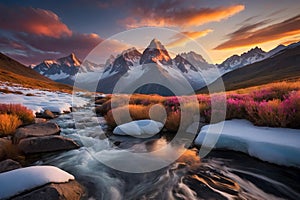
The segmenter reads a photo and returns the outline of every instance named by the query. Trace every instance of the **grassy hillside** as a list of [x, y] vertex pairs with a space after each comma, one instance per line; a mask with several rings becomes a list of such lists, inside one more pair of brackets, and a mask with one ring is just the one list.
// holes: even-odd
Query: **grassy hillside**
[[[294, 48], [285, 50], [281, 53], [275, 56], [259, 62], [237, 69], [226, 74], [222, 76], [226, 91], [250, 87], [274, 82], [283, 81], [296, 80], [300, 78], [300, 46]], [[204, 93], [208, 92], [206, 87], [199, 90], [198, 93]], [[210, 86], [216, 85], [216, 81]]]
[[1, 53], [0, 54], [0, 81], [7, 81], [11, 83], [21, 84], [25, 87], [44, 89], [55, 90], [59, 91], [68, 92], [70, 93], [73, 89], [73, 87], [63, 84], [55, 82], [43, 76], [37, 72], [30, 68], [25, 66], [20, 63]]

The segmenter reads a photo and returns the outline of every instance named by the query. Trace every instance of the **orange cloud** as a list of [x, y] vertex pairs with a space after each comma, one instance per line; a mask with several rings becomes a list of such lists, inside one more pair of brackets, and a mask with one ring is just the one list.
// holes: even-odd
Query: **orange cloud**
[[191, 39], [194, 40], [205, 36], [209, 33], [213, 31], [212, 29], [205, 29], [207, 30], [200, 31], [188, 32], [184, 32], [177, 34], [172, 37], [173, 41], [172, 41], [166, 45], [169, 48], [171, 48], [184, 45], [185, 44], [191, 40]]
[[184, 27], [199, 26], [211, 22], [217, 22], [228, 18], [240, 12], [245, 9], [245, 5], [233, 5], [233, 6], [210, 8], [199, 8], [201, 9], [190, 8], [174, 9], [168, 12], [166, 10], [158, 9], [137, 8], [131, 17], [126, 18], [120, 21], [119, 22], [128, 28], [135, 28], [145, 26], [166, 27], [170, 27], [179, 26]]
[[291, 39], [286, 41], [281, 44], [285, 45], [289, 45], [293, 43], [299, 42], [300, 41], [300, 37], [297, 38], [299, 39], [294, 38], [296, 39]]
[[236, 48], [256, 45], [268, 42], [282, 39], [300, 34], [300, 15], [295, 16], [279, 23], [273, 24], [266, 27], [260, 28], [256, 26], [250, 25], [247, 27], [243, 27], [236, 31], [228, 35], [230, 39], [214, 48], [216, 50], [220, 50]]
[[0, 10], [1, 16], [0, 25], [1, 29], [11, 31], [18, 31], [36, 35], [45, 36], [56, 38], [63, 36], [71, 36], [72, 32], [59, 18], [56, 14], [51, 11], [37, 8], [27, 7], [6, 7], [0, 4]]

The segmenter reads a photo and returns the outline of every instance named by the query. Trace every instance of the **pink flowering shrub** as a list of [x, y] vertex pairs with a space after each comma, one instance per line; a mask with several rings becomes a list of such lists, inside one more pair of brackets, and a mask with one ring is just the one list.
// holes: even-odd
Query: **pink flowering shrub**
[[[129, 104], [131, 116], [135, 119], [143, 119], [148, 118], [148, 112], [152, 105], [159, 104], [165, 107], [167, 118], [165, 126], [169, 131], [176, 131], [180, 123], [186, 126], [193, 122], [193, 116], [200, 113], [201, 120], [210, 123], [215, 123], [226, 119], [246, 119], [257, 125], [264, 126], [300, 128], [300, 81], [294, 82], [285, 82], [275, 83], [223, 93], [211, 94], [197, 94], [195, 103], [195, 96], [163, 97], [156, 95], [143, 95], [135, 94], [130, 97], [125, 95], [118, 97], [116, 109], [120, 108], [120, 113], [117, 117], [123, 117], [120, 107], [124, 107], [124, 102], [130, 98]], [[103, 110], [102, 114], [106, 116], [108, 122], [114, 125], [114, 120], [111, 115], [111, 107], [109, 101], [102, 104], [99, 109], [98, 113]]]
[[280, 109], [284, 110], [284, 111], [287, 116], [287, 127], [296, 128], [300, 128], [300, 91], [292, 91], [287, 98], [285, 98], [281, 105], [282, 108]]
[[300, 91], [293, 91], [287, 96], [283, 97], [282, 96], [283, 100], [279, 99], [275, 99], [267, 101], [262, 101], [260, 102], [252, 100], [245, 103], [245, 109], [247, 113], [248, 119], [257, 125], [270, 126], [277, 127], [281, 127], [300, 128]]
[[235, 118], [240, 119], [246, 118], [244, 117], [248, 115], [247, 114], [245, 107], [245, 101], [244, 99], [228, 98], [227, 101], [227, 106], [226, 119], [231, 119]]

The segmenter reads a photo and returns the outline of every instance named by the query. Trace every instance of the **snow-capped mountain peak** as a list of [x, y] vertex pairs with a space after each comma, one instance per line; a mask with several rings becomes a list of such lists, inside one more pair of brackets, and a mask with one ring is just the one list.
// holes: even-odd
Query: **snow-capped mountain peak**
[[275, 48], [271, 50], [267, 53], [268, 55], [268, 57], [270, 57], [285, 49], [286, 47], [287, 46], [281, 44], [279, 45]]
[[172, 60], [168, 52], [164, 46], [163, 46], [159, 40], [155, 39], [153, 39], [148, 46], [144, 51], [140, 60], [140, 64], [154, 63], [158, 63], [159, 62], [165, 65], [172, 65]]
[[187, 60], [194, 65], [196, 64], [194, 63], [199, 63], [199, 62], [203, 63], [207, 63], [207, 62], [201, 55], [194, 52], [195, 51], [191, 51], [187, 53], [184, 53], [178, 54], [182, 57]]
[[126, 50], [125, 50], [121, 53], [124, 58], [125, 59], [129, 61], [134, 61], [140, 58], [142, 54], [134, 47], [130, 48]]
[[166, 50], [166, 48], [162, 45], [160, 41], [155, 38], [150, 42], [150, 43], [148, 47], [146, 48], [153, 49], [157, 49]]
[[81, 66], [82, 62], [78, 59], [74, 53], [69, 54], [71, 55], [54, 60], [50, 60], [50, 59], [46, 60], [39, 64], [34, 67], [33, 69], [43, 75], [55, 81], [69, 84], [73, 84], [75, 76], [79, 70], [83, 72], [93, 71], [94, 67], [98, 67], [96, 66], [91, 66], [95, 64], [90, 62], [86, 62], [82, 65]]
[[106, 66], [108, 66], [112, 64], [116, 58], [114, 55], [110, 55], [108, 59], [106, 60], [105, 65]]
[[256, 47], [249, 50], [249, 51], [242, 54], [241, 53], [241, 57], [247, 58], [259, 55], [264, 55], [267, 53], [260, 48], [256, 46]]
[[234, 55], [228, 58], [222, 63], [219, 65], [218, 66], [223, 73], [225, 73], [244, 66], [247, 65], [260, 61], [266, 58], [267, 54], [267, 53], [260, 48], [259, 47], [255, 47], [244, 53], [239, 56], [240, 55]]
[[62, 65], [63, 64], [69, 66], [75, 66], [77, 67], [81, 65], [81, 61], [78, 59], [74, 53], [71, 53], [71, 54], [65, 57], [57, 59], [58, 60], [56, 61]]
[[[106, 66], [99, 82], [97, 90], [100, 92], [111, 93], [114, 89], [115, 84], [120, 80], [122, 81], [122, 87], [133, 87], [136, 82], [137, 85], [141, 81], [150, 77], [156, 81], [163, 80], [172, 83], [177, 83], [180, 85], [184, 85], [188, 81], [191, 87], [195, 89], [198, 89], [202, 87], [206, 84], [216, 79], [218, 74], [213, 65], [206, 62], [204, 58], [194, 52], [179, 54], [173, 59], [170, 57], [168, 52], [161, 42], [156, 39], [153, 39], [141, 54], [134, 48], [127, 49], [117, 56], [116, 57], [112, 64]], [[137, 91], [144, 93], [144, 92], [152, 94], [153, 93], [165, 95], [170, 95], [166, 90], [152, 84], [148, 85]], [[92, 86], [95, 83], [91, 83]]]
[[108, 65], [104, 65], [107, 67], [105, 68], [103, 76], [106, 76], [113, 73], [124, 73], [128, 71], [130, 67], [136, 65], [140, 59], [142, 54], [135, 48], [134, 47], [123, 51], [121, 54], [117, 55], [115, 59], [112, 61], [113, 60], [109, 60], [110, 64]]

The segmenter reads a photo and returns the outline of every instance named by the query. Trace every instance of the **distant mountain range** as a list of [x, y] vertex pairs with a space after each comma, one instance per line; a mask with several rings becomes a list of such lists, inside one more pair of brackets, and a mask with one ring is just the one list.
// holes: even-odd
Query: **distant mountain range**
[[[225, 74], [220, 78], [224, 83], [226, 91], [232, 90], [254, 86], [274, 82], [288, 80], [293, 80], [300, 79], [300, 42], [289, 45], [283, 49], [281, 45], [273, 51], [267, 52], [265, 58], [253, 63], [236, 69]], [[197, 91], [198, 93], [207, 92], [207, 86]], [[217, 80], [209, 85], [214, 89], [219, 80]], [[279, 52], [278, 49], [282, 49]]]
[[[154, 81], [156, 79], [161, 79], [171, 83], [175, 82], [180, 84], [187, 80], [194, 90], [198, 90], [206, 85], [211, 83], [222, 75], [236, 70], [277, 56], [287, 50], [295, 47], [298, 43], [288, 46], [280, 45], [268, 52], [256, 47], [240, 55], [233, 55], [220, 64], [214, 65], [207, 62], [201, 55], [191, 52], [178, 54], [175, 58], [171, 58], [166, 48], [157, 39], [153, 39], [145, 50], [141, 53], [134, 47], [126, 50], [116, 56], [110, 56], [107, 60], [105, 64], [96, 64], [86, 60], [83, 64], [73, 53], [66, 57], [55, 60], [46, 60], [33, 68], [37, 72], [55, 81], [72, 85], [74, 84], [75, 76], [79, 71], [80, 79], [76, 80], [86, 89], [91, 89], [97, 83], [97, 91], [107, 93], [112, 93], [115, 86], [122, 76], [126, 81], [123, 86], [132, 87], [147, 77], [152, 76]], [[168, 96], [169, 92], [164, 89], [152, 84], [136, 91], [142, 93], [157, 93]]]
[[29, 87], [35, 88], [52, 89], [50, 90], [65, 91], [70, 92], [72, 91], [72, 87], [68, 85], [58, 83], [46, 77], [41, 75], [37, 72], [30, 68], [25, 66], [11, 58], [1, 53], [0, 54], [0, 81], [14, 83], [23, 85]]
[[223, 62], [219, 65], [217, 65], [220, 70], [222, 73], [226, 73], [250, 64], [252, 64], [256, 62], [261, 61], [272, 56], [285, 49], [287, 47], [283, 45], [280, 45], [268, 52], [263, 51], [261, 48], [256, 47], [240, 55], [234, 55], [228, 58]]
[[[97, 90], [102, 92], [109, 93], [113, 92], [114, 87], [121, 77], [125, 80], [122, 84], [122, 88], [133, 88], [137, 85], [141, 85], [144, 80], [149, 80], [149, 77], [152, 77], [152, 81], [169, 85], [174, 85], [175, 82], [179, 85], [178, 87], [182, 86], [188, 83], [194, 90], [200, 88], [205, 85], [205, 81], [213, 81], [216, 76], [216, 71], [215, 66], [208, 63], [199, 55], [193, 52], [178, 54], [173, 60], [164, 46], [157, 39], [153, 39], [145, 50], [141, 54], [135, 47], [124, 51], [114, 59], [114, 61], [104, 67], [103, 74], [98, 85]], [[147, 84], [143, 87], [138, 89], [134, 92], [143, 93], [157, 93], [163, 95], [173, 95], [167, 89], [156, 84]], [[201, 77], [201, 74], [207, 74], [206, 80]], [[83, 78], [83, 83], [89, 82]]]
[[86, 61], [83, 63], [78, 59], [74, 53], [69, 54], [71, 55], [55, 60], [46, 60], [39, 64], [33, 67], [32, 68], [39, 73], [57, 82], [73, 85], [75, 76], [79, 71], [84, 72], [91, 72], [95, 70], [95, 67], [100, 67], [95, 64], [88, 61]]

